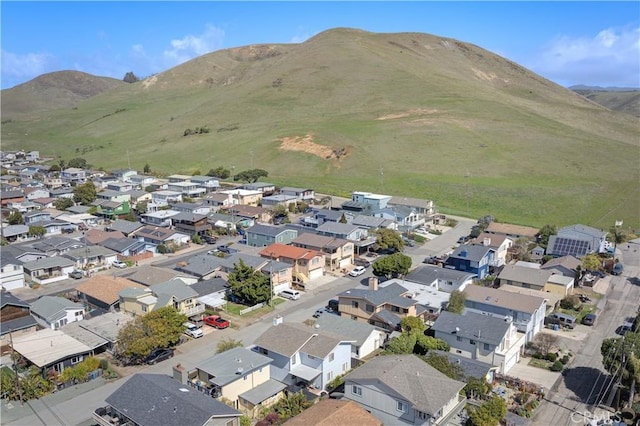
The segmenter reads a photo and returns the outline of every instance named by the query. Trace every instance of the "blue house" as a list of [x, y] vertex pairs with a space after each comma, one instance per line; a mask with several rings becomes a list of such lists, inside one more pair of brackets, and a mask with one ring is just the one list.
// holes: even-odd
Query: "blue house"
[[460, 271], [473, 273], [477, 275], [480, 280], [489, 275], [489, 266], [492, 262], [496, 252], [491, 248], [481, 245], [459, 245], [456, 249], [447, 259], [445, 263], [446, 268], [454, 269]]

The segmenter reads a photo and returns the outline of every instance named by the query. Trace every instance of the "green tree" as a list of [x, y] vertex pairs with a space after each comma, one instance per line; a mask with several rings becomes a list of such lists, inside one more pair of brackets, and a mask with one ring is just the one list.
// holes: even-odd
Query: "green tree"
[[253, 169], [240, 172], [234, 176], [234, 181], [245, 181], [251, 183], [256, 182], [262, 177], [268, 177], [268, 172], [264, 170], [260, 169]]
[[468, 398], [473, 399], [480, 399], [485, 397], [490, 391], [492, 387], [484, 378], [479, 379], [474, 377], [467, 377], [466, 380], [467, 384], [464, 389], [466, 394]]
[[40, 238], [46, 234], [46, 230], [43, 226], [35, 225], [30, 225], [29, 228], [28, 235]]
[[37, 367], [31, 367], [26, 374], [20, 380], [21, 393], [23, 401], [34, 399], [38, 399], [44, 396], [53, 390], [54, 386], [52, 382], [44, 378]]
[[143, 171], [144, 174], [148, 174], [151, 173], [151, 169], [149, 164], [147, 162], [144, 166]]
[[60, 172], [61, 170], [61, 169], [60, 165], [56, 164], [50, 165], [49, 172]]
[[202, 174], [200, 169], [196, 169], [192, 172], [192, 176], [200, 176]]
[[134, 83], [138, 81], [139, 81], [139, 79], [133, 72], [129, 71], [130, 72], [127, 72], [123, 78], [123, 81], [127, 83]]
[[470, 421], [473, 426], [494, 426], [500, 424], [500, 421], [506, 416], [506, 401], [501, 397], [496, 395], [485, 402], [479, 407], [471, 411], [469, 418]]
[[609, 241], [614, 242], [614, 256], [617, 249], [617, 245], [626, 242], [626, 235], [624, 231], [621, 227], [617, 226], [612, 226], [609, 231], [609, 233], [607, 237]]
[[217, 349], [216, 353], [218, 354], [229, 350], [237, 347], [241, 347], [243, 346], [243, 342], [238, 340], [235, 340], [231, 338], [223, 338], [217, 345]]
[[538, 243], [541, 247], [546, 248], [548, 244], [549, 238], [552, 235], [557, 235], [557, 227], [554, 225], [548, 224], [541, 227], [537, 235], [538, 239]]
[[640, 392], [640, 356], [638, 348], [640, 348], [640, 333], [636, 327], [635, 332], [626, 332], [623, 337], [617, 338], [610, 338], [604, 339], [601, 345], [601, 354], [603, 358], [603, 364], [606, 370], [612, 375], [614, 380], [620, 380], [620, 383], [629, 388], [635, 385], [635, 393]]
[[404, 246], [404, 242], [400, 233], [391, 229], [384, 228], [376, 231], [376, 243], [380, 250], [386, 251], [386, 250], [398, 252], [402, 250]]
[[347, 219], [345, 213], [343, 212], [338, 222], [344, 224], [348, 223], [347, 222]]
[[89, 166], [86, 160], [82, 158], [78, 157], [79, 158], [74, 158], [70, 160], [69, 159], [68, 166], [70, 168], [79, 168], [83, 169], [88, 167]]
[[416, 345], [418, 335], [414, 333], [402, 333], [402, 334], [391, 339], [385, 350], [386, 353], [391, 354], [412, 354]]
[[147, 213], [148, 209], [148, 201], [140, 201], [136, 203], [136, 208], [135, 208], [138, 214], [142, 214], [140, 215]]
[[412, 259], [408, 256], [401, 253], [395, 253], [388, 256], [382, 257], [375, 261], [372, 266], [373, 274], [377, 276], [394, 277], [406, 275], [411, 267]]
[[412, 352], [419, 355], [424, 355], [433, 350], [450, 351], [450, 346], [446, 341], [431, 336], [427, 336], [423, 334], [417, 334], [416, 344]]
[[122, 215], [122, 219], [131, 222], [137, 222], [137, 219], [135, 215], [131, 210], [130, 212], [129, 212], [123, 216]]
[[59, 210], [65, 210], [75, 205], [74, 201], [72, 199], [65, 197], [61, 197], [63, 198], [58, 198], [54, 203], [54, 207]]
[[465, 306], [466, 298], [465, 294], [458, 290], [454, 290], [450, 295], [449, 301], [447, 305], [447, 311], [459, 314], [462, 314]]
[[201, 245], [203, 243], [202, 239], [199, 234], [194, 234], [191, 239], [191, 241], [195, 244]]
[[586, 254], [582, 259], [582, 268], [586, 271], [596, 271], [600, 269], [602, 262], [600, 258], [594, 253]]
[[184, 329], [183, 323], [187, 320], [187, 317], [179, 312], [171, 306], [166, 306], [150, 312], [145, 315], [136, 317], [120, 330], [118, 334], [118, 340], [117, 353], [118, 357], [135, 362], [147, 356], [156, 348], [173, 346], [177, 343]]
[[422, 358], [422, 359], [437, 370], [449, 377], [455, 380], [464, 380], [464, 375], [463, 370], [461, 366], [455, 363], [450, 362], [448, 357], [445, 355], [441, 355], [434, 353], [430, 353]]
[[275, 404], [270, 409], [277, 414], [283, 419], [287, 419], [296, 416], [313, 404], [309, 401], [301, 391], [294, 393], [288, 393]]
[[407, 316], [401, 319], [401, 328], [403, 332], [423, 334], [426, 327], [423, 320], [417, 317], [413, 316]]
[[90, 181], [83, 184], [79, 185], [74, 188], [73, 194], [73, 198], [75, 202], [80, 204], [87, 205], [91, 204], [97, 197], [97, 192], [94, 184]]
[[228, 283], [234, 295], [240, 299], [251, 305], [269, 301], [271, 298], [271, 289], [270, 278], [250, 266], [246, 265], [241, 258], [239, 262], [234, 264], [234, 270], [228, 276]]
[[10, 225], [15, 225], [22, 224], [24, 223], [24, 219], [22, 213], [17, 210], [15, 210], [8, 216], [7, 221]]
[[208, 173], [207, 172], [207, 176], [216, 177], [222, 179], [226, 179], [230, 177], [230, 171], [221, 166], [218, 166], [220, 167], [210, 169]]

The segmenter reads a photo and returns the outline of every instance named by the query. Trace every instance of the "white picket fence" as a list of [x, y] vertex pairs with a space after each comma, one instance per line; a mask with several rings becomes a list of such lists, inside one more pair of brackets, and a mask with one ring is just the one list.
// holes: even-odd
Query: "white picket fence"
[[240, 315], [244, 315], [245, 314], [253, 311], [257, 309], [261, 308], [266, 305], [265, 304], [264, 302], [257, 304], [247, 308], [240, 310]]

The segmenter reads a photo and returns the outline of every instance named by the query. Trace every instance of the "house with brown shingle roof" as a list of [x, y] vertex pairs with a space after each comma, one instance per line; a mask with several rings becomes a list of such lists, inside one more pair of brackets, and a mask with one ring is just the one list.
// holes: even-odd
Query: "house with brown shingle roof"
[[119, 231], [105, 231], [98, 229], [93, 228], [88, 230], [85, 234], [85, 239], [88, 244], [97, 245], [110, 238], [118, 239], [126, 237], [123, 233]]
[[266, 247], [258, 253], [263, 257], [292, 265], [294, 278], [297, 278], [300, 282], [305, 283], [313, 279], [323, 276], [325, 263], [324, 256], [321, 252], [317, 251], [278, 243], [274, 243]]
[[504, 223], [492, 222], [484, 231], [489, 234], [503, 235], [515, 240], [522, 238], [531, 240], [535, 238], [539, 231], [539, 229], [531, 227]]
[[512, 247], [513, 241], [505, 235], [491, 234], [483, 231], [471, 244], [476, 245], [482, 245], [493, 249], [495, 253], [492, 266], [501, 266], [506, 265], [508, 249]]
[[129, 288], [142, 288], [143, 286], [125, 278], [107, 275], [95, 275], [82, 284], [76, 287], [76, 291], [79, 293], [80, 297], [85, 299], [90, 304], [106, 310], [115, 310], [119, 309], [119, 293], [123, 290]]
[[370, 426], [383, 426], [382, 421], [377, 418], [354, 402], [348, 400], [324, 399], [284, 423], [283, 426], [342, 426], [347, 425]]

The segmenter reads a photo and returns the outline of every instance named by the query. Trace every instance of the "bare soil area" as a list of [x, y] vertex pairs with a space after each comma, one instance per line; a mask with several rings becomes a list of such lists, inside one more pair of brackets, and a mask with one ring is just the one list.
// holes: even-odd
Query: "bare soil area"
[[311, 133], [304, 136], [298, 136], [284, 137], [279, 139], [281, 143], [280, 149], [286, 151], [296, 151], [308, 153], [324, 159], [333, 159], [331, 158], [339, 159], [350, 154], [350, 149], [346, 148], [335, 148], [319, 144], [314, 141], [314, 137]]

